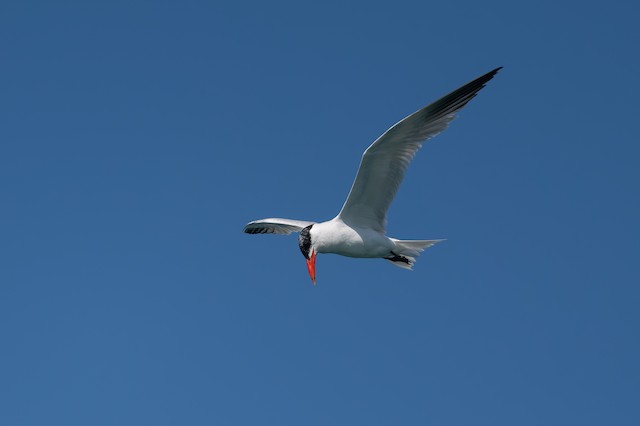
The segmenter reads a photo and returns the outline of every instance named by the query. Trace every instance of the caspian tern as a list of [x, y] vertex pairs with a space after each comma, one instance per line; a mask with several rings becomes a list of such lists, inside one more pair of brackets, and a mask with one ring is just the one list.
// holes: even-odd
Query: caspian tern
[[445, 130], [456, 115], [495, 75], [503, 67], [499, 67], [468, 83], [433, 103], [408, 116], [387, 130], [365, 150], [357, 174], [345, 203], [336, 217], [328, 221], [318, 223], [307, 221], [278, 218], [268, 218], [250, 222], [243, 228], [246, 234], [289, 234], [299, 231], [298, 245], [306, 260], [309, 274], [315, 286], [316, 274], [315, 266], [317, 253], [332, 253], [355, 258], [383, 258], [402, 268], [411, 269], [420, 253], [425, 249], [443, 240], [402, 240], [386, 237], [387, 211], [411, 161], [424, 142]]

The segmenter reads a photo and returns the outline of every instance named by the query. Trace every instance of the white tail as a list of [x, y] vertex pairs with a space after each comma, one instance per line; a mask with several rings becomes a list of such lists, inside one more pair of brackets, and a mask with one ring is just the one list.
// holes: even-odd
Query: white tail
[[411, 270], [417, 258], [423, 250], [445, 240], [440, 239], [436, 240], [399, 240], [391, 238], [391, 240], [395, 243], [396, 247], [395, 251], [392, 253], [396, 256], [385, 258], [396, 266]]

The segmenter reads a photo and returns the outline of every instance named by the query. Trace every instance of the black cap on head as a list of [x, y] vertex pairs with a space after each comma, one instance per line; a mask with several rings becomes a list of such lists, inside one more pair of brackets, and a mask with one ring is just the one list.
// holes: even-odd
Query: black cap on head
[[313, 225], [309, 225], [301, 230], [298, 239], [299, 247], [303, 255], [306, 259], [310, 259], [311, 241], [310, 230]]

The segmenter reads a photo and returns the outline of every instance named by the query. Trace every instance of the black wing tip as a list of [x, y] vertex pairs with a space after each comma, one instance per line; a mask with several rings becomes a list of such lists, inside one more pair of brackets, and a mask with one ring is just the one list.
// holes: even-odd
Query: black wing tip
[[247, 223], [249, 224], [245, 225], [242, 231], [244, 233], [251, 234], [255, 234], [263, 232], [261, 228], [257, 227], [251, 227], [252, 223]]
[[246, 226], [243, 230], [244, 233], [251, 234], [259, 234], [274, 233], [274, 231], [267, 228], [253, 228]]
[[462, 108], [472, 99], [477, 95], [479, 91], [485, 87], [486, 84], [504, 67], [500, 66], [473, 80], [443, 97], [424, 109], [428, 109], [430, 114], [440, 114], [444, 115], [454, 113]]
[[489, 78], [488, 79], [487, 81], [493, 78], [499, 71], [503, 69], [503, 66], [500, 66], [490, 71], [486, 74], [484, 75]]
[[503, 67], [504, 66], [500, 66], [496, 68], [477, 78], [470, 83], [468, 84], [472, 84], [475, 83], [479, 85], [481, 89], [484, 85], [494, 77]]

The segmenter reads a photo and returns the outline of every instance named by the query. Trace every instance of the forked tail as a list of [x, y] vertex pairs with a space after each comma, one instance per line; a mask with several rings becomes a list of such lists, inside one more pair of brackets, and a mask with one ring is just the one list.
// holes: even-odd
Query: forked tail
[[395, 243], [396, 249], [392, 252], [391, 256], [387, 257], [386, 259], [396, 266], [411, 270], [417, 258], [423, 250], [445, 240], [440, 239], [436, 240], [399, 240], [391, 238], [391, 240]]

